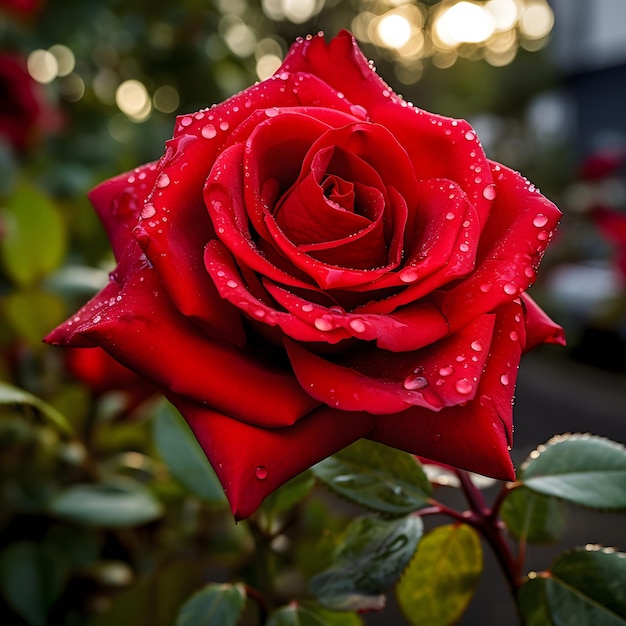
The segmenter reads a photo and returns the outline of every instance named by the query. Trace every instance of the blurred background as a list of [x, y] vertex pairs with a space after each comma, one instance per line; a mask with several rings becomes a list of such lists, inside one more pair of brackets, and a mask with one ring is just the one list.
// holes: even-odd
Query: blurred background
[[[626, 4], [621, 0], [431, 0], [152, 0], [0, 0], [0, 379], [24, 392], [16, 409], [6, 389], [0, 399], [0, 613], [2, 624], [107, 624], [120, 619], [119, 597], [133, 596], [138, 604], [137, 582], [154, 573], [157, 560], [163, 577], [149, 589], [169, 589], [165, 603], [175, 607], [195, 583], [180, 581], [176, 548], [210, 544], [218, 555], [245, 538], [219, 506], [224, 525], [207, 539], [205, 512], [163, 468], [164, 449], [154, 450], [147, 418], [155, 391], [110, 363], [99, 353], [81, 354], [45, 347], [40, 339], [102, 286], [112, 265], [108, 242], [86, 198], [87, 191], [104, 179], [160, 157], [177, 115], [205, 108], [274, 73], [294, 38], [323, 31], [327, 37], [349, 28], [384, 79], [407, 100], [424, 109], [470, 120], [490, 157], [522, 172], [563, 210], [564, 218], [531, 294], [567, 330], [568, 348], [541, 347], [522, 364], [517, 395], [515, 460], [519, 464], [534, 446], [563, 431], [584, 431], [626, 441], [626, 63]], [[97, 520], [75, 527], [76, 519], [50, 514], [49, 500], [77, 481], [118, 473], [150, 487], [161, 521], [165, 502], [167, 523], [143, 520], [120, 531], [102, 532]], [[505, 588], [497, 595], [495, 564], [488, 564], [479, 595], [461, 624], [512, 624]], [[622, 517], [599, 518], [576, 511], [577, 522], [564, 531], [563, 545], [597, 542], [625, 546]], [[58, 409], [82, 436], [68, 440], [47, 420]], [[35, 596], [12, 591], [16, 562]], [[319, 510], [307, 542], [332, 522]], [[369, 624], [392, 624], [393, 611], [384, 618], [371, 617]], [[215, 557], [222, 580], [228, 558]], [[172, 623], [152, 616], [150, 624]], [[311, 555], [309, 567], [314, 574], [317, 561]], [[162, 568], [162, 555], [175, 564]]]

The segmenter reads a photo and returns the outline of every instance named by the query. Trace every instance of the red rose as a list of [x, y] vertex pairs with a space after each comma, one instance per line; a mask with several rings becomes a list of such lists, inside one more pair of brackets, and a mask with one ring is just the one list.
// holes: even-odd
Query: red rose
[[20, 151], [26, 149], [33, 138], [53, 120], [56, 120], [56, 115], [49, 115], [39, 85], [28, 73], [25, 60], [20, 56], [10, 53], [0, 53], [0, 141], [6, 138], [11, 145]]
[[101, 184], [90, 194], [119, 261], [108, 286], [73, 318], [47, 336], [47, 342], [80, 346], [101, 345], [120, 362], [160, 385], [186, 418], [219, 475], [237, 519], [251, 515], [267, 495], [291, 477], [361, 437], [495, 477], [512, 480], [514, 472], [510, 458], [513, 389], [521, 353], [543, 341], [563, 342], [561, 330], [523, 293], [535, 279], [535, 270], [561, 213], [519, 174], [488, 160], [467, 122], [440, 117], [413, 107], [392, 92], [363, 57], [350, 33], [343, 32], [328, 44], [320, 36], [296, 42], [276, 75], [212, 108], [179, 118], [162, 160]]

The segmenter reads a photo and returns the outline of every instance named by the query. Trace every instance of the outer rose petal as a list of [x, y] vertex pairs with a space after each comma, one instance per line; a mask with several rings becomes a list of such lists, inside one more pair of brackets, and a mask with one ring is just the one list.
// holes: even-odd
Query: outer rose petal
[[251, 515], [260, 505], [263, 499], [288, 480], [318, 462], [366, 435], [373, 427], [372, 416], [362, 413], [348, 413], [324, 407], [315, 410], [289, 428], [266, 429], [243, 423], [212, 410], [176, 396], [169, 396], [171, 400], [183, 414], [212, 464], [224, 488], [233, 513], [236, 519], [243, 519]]
[[417, 407], [392, 415], [376, 416], [377, 427], [369, 438], [430, 459], [503, 480], [514, 480], [515, 473], [509, 453], [512, 442], [512, 402], [518, 367], [525, 335], [522, 306], [518, 303], [510, 303], [498, 310], [490, 353], [474, 399], [466, 404], [447, 408], [437, 413]]
[[442, 310], [453, 329], [464, 324], [467, 319], [495, 309], [505, 302], [514, 300], [534, 282], [537, 269], [551, 235], [562, 215], [556, 206], [539, 193], [519, 174], [503, 166], [493, 165], [497, 180], [497, 195], [488, 221], [481, 235], [481, 242], [475, 271], [446, 294], [442, 303]]
[[527, 331], [525, 350], [526, 352], [543, 343], [553, 343], [565, 345], [565, 338], [563, 329], [550, 318], [536, 303], [528, 294], [522, 294], [522, 301], [525, 306]]
[[166, 390], [212, 406], [242, 420], [268, 427], [278, 427], [294, 423], [318, 404], [301, 389], [293, 375], [272, 366], [257, 355], [209, 337], [177, 311], [163, 291], [155, 272], [138, 258], [130, 257], [120, 264], [119, 283], [112, 281], [78, 313], [78, 322], [70, 320], [51, 333], [46, 339], [49, 343], [78, 346], [101, 345], [118, 361]]

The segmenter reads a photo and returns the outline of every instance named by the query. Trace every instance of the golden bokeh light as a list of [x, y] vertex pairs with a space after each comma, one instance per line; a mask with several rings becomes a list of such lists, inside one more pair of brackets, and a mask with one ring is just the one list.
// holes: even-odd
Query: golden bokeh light
[[148, 119], [152, 110], [152, 103], [145, 85], [138, 80], [130, 79], [120, 84], [116, 91], [115, 97], [115, 101], [119, 109], [131, 120], [137, 122], [141, 122]]

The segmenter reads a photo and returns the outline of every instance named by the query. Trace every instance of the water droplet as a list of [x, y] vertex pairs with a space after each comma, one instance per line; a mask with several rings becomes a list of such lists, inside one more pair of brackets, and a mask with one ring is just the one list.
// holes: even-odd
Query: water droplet
[[277, 116], [280, 112], [278, 108], [276, 107], [273, 107], [265, 109], [265, 113], [267, 117], [273, 117]]
[[[446, 219], [448, 220], [452, 220], [455, 218], [455, 214], [452, 212], [448, 212], [446, 215]], [[451, 199], [455, 196], [451, 195]]]
[[262, 480], [266, 479], [268, 474], [267, 468], [262, 465], [260, 465], [256, 467], [255, 471], [255, 475], [257, 479]]
[[350, 328], [354, 331], [358, 333], [360, 333], [364, 332], [366, 328], [365, 324], [362, 320], [358, 319], [352, 319], [349, 323]]
[[450, 365], [440, 368], [439, 373], [439, 375], [445, 377], [450, 375], [454, 372], [454, 368]]
[[513, 283], [507, 283], [503, 288], [504, 292], [509, 295], [513, 295], [517, 293], [518, 290], [516, 285]]
[[228, 287], [233, 288], [233, 289], [238, 287], [238, 283], [234, 280], [230, 279], [232, 280], [228, 280], [226, 284], [227, 284]]
[[215, 126], [211, 124], [207, 124], [202, 128], [201, 133], [204, 138], [210, 139], [215, 137], [217, 133]]
[[101, 321], [102, 317], [100, 315], [96, 315], [92, 320], [92, 322], [97, 324], [98, 323]]
[[462, 252], [468, 252], [470, 248], [468, 244], [466, 243], [462, 243], [461, 245], [460, 243], [459, 250]]
[[151, 203], [146, 203], [141, 213], [141, 218], [144, 219], [148, 219], [152, 217], [156, 214], [156, 210], [153, 204]]
[[505, 386], [509, 384], [509, 377], [507, 374], [503, 374], [500, 378], [500, 382]]
[[183, 127], [187, 127], [191, 125], [193, 121], [191, 117], [190, 116], [186, 116], [181, 119], [181, 122], [180, 122]]
[[330, 320], [323, 318], [325, 317], [315, 318], [314, 324], [315, 328], [322, 332], [327, 332], [333, 329], [333, 325]]
[[547, 216], [543, 214], [537, 214], [533, 220], [532, 224], [536, 227], [541, 228], [547, 224], [548, 220]]
[[412, 374], [407, 376], [403, 382], [403, 385], [406, 390], [419, 390], [424, 388], [428, 386], [428, 382], [426, 378], [422, 376]]
[[305, 312], [311, 312], [313, 309], [314, 308], [312, 304], [308, 303], [303, 305], [302, 306], [302, 311]]
[[476, 136], [474, 132], [472, 131], [467, 131], [465, 134], [465, 139], [469, 140], [467, 141], [472, 141], [474, 140]]
[[483, 191], [483, 195], [487, 200], [491, 200], [495, 199], [496, 195], [496, 186], [493, 184], [489, 184], [491, 185], [486, 186]]
[[229, 123], [226, 121], [222, 121], [219, 126], [222, 131], [227, 131], [229, 128]]
[[367, 117], [367, 111], [363, 106], [359, 105], [351, 105], [350, 110], [353, 115], [362, 119], [366, 119]]
[[486, 282], [487, 283], [482, 283], [480, 286], [480, 291], [484, 293], [486, 293], [490, 291], [492, 287], [492, 286], [490, 283]]
[[512, 341], [516, 341], [519, 339], [518, 334], [516, 331], [511, 331], [511, 332], [509, 335], [509, 336]]
[[476, 352], [481, 352], [483, 349], [481, 342], [477, 341], [475, 341], [471, 343], [471, 349]]
[[473, 389], [472, 383], [466, 378], [463, 378], [456, 381], [455, 386], [456, 391], [461, 394], [465, 395], [470, 394]]
[[168, 175], [166, 173], [162, 173], [159, 177], [155, 185], [159, 188], [163, 188], [167, 187], [170, 183], [170, 179]]
[[405, 283], [410, 283], [415, 282], [418, 278], [418, 270], [413, 267], [407, 267], [400, 272], [399, 275], [400, 280]]

